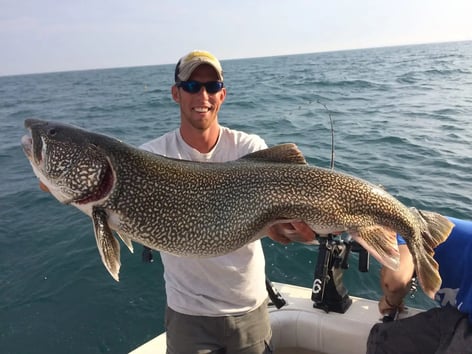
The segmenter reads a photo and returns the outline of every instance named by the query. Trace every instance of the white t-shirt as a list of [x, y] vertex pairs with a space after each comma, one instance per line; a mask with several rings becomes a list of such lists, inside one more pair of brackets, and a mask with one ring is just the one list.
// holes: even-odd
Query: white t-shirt
[[[261, 243], [257, 240], [227, 255], [207, 258], [179, 257], [162, 251], [161, 256], [164, 267], [164, 277], [166, 284], [167, 303], [170, 308], [183, 314], [205, 316], [219, 316], [243, 314], [256, 308], [262, 304], [267, 297], [267, 293], [265, 285], [265, 261]], [[235, 160], [247, 154], [267, 147], [263, 139], [258, 136], [221, 127], [217, 144], [209, 153], [202, 153], [188, 145], [183, 139], [178, 128], [141, 146], [145, 150], [168, 157], [188, 160], [208, 162], [223, 162]]]

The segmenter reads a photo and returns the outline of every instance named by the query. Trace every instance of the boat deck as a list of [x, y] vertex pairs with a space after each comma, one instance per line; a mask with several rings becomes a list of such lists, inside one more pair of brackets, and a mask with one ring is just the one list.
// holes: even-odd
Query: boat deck
[[[381, 320], [376, 301], [351, 296], [352, 304], [344, 314], [332, 312], [327, 313], [321, 309], [313, 308], [311, 297], [312, 290], [308, 288], [279, 283], [273, 283], [288, 304], [278, 310], [272, 305], [269, 309], [273, 335], [272, 339], [276, 354], [337, 354], [341, 353], [360, 354], [366, 353], [366, 340], [372, 326]], [[134, 350], [129, 354], [165, 354], [166, 348], [165, 333], [162, 334]], [[417, 309], [409, 308], [399, 316], [407, 317], [422, 311]]]

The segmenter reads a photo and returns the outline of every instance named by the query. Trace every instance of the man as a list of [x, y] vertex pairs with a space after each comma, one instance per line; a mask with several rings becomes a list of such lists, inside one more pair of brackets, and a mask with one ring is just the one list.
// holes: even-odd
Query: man
[[[167, 307], [166, 315], [167, 353], [178, 354], [205, 353], [244, 353], [250, 354], [271, 353], [271, 330], [266, 305], [267, 293], [265, 285], [265, 261], [260, 240], [247, 245], [227, 255], [210, 258], [198, 258], [180, 257], [162, 252], [161, 257], [164, 267], [164, 278], [166, 283]], [[193, 51], [180, 59], [175, 68], [175, 83], [171, 89], [172, 98], [180, 107], [180, 128], [142, 145], [143, 149], [172, 158], [206, 162], [223, 162], [237, 159], [249, 153], [266, 148], [266, 144], [260, 137], [222, 127], [218, 122], [218, 114], [226, 95], [221, 64], [213, 55], [205, 51]], [[282, 243], [288, 243], [292, 237], [309, 241], [314, 239], [314, 233], [303, 223], [274, 225], [269, 231], [270, 237]]]
[[[439, 270], [442, 280], [441, 287], [435, 297], [441, 307], [432, 309], [411, 317], [396, 321], [376, 324], [372, 329], [367, 344], [367, 353], [445, 353], [472, 353], [472, 222], [448, 217], [455, 225], [446, 241], [435, 248], [435, 259], [439, 265]], [[412, 257], [403, 239], [398, 235], [400, 258], [400, 268], [397, 272], [386, 268], [381, 268], [381, 286], [384, 294], [379, 303], [379, 310], [384, 315], [403, 310], [403, 297], [408, 293], [414, 271]]]

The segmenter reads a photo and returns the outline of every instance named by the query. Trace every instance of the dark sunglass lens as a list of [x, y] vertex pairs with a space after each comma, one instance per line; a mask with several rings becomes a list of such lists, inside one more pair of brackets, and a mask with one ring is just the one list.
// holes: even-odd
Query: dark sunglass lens
[[186, 81], [181, 83], [181, 86], [184, 90], [185, 91], [189, 93], [195, 93], [199, 92], [202, 86], [201, 83], [200, 83], [196, 81]]
[[223, 82], [213, 81], [215, 82], [208, 82], [205, 84], [205, 88], [208, 93], [213, 94], [219, 92], [223, 87]]

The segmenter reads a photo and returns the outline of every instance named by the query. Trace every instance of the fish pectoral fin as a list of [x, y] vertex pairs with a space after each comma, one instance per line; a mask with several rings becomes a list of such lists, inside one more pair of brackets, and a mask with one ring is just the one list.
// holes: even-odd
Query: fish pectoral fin
[[130, 239], [126, 234], [122, 233], [119, 232], [115, 230], [118, 235], [128, 248], [132, 254], [133, 252], [134, 254], [134, 249], [132, 243]]
[[363, 247], [383, 265], [393, 270], [397, 270], [400, 263], [400, 257], [396, 235], [396, 232], [389, 228], [379, 225], [374, 225], [372, 226], [360, 227], [354, 232], [349, 231], [349, 233], [354, 239], [357, 242]]
[[106, 213], [103, 209], [97, 208], [93, 208], [92, 217], [97, 245], [102, 261], [108, 271], [115, 280], [119, 282], [119, 272], [121, 264], [120, 261], [120, 247], [119, 243], [113, 235], [112, 231], [108, 224], [107, 220], [108, 218]]

